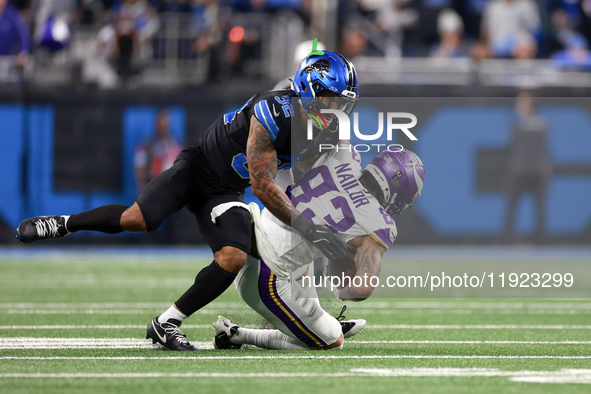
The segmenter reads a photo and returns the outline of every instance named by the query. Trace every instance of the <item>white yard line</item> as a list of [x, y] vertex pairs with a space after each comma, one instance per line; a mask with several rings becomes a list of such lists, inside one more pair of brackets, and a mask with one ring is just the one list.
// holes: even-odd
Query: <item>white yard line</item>
[[[532, 302], [508, 302], [472, 301], [468, 302], [456, 301], [383, 301], [374, 300], [363, 303], [354, 313], [361, 316], [369, 314], [388, 315], [410, 314], [415, 315], [469, 315], [474, 314], [497, 315], [584, 315], [591, 314], [591, 303], [583, 301], [579, 302], [572, 300], [561, 302], [536, 301]], [[0, 312], [11, 315], [143, 315], [155, 310], [162, 310], [170, 305], [166, 303], [144, 302], [71, 303], [64, 302], [30, 303], [20, 303], [0, 303]], [[245, 305], [240, 302], [216, 302], [197, 312], [203, 314], [235, 313], [242, 312]]]
[[343, 372], [322, 373], [306, 372], [248, 372], [244, 373], [226, 372], [201, 372], [177, 373], [155, 372], [123, 373], [0, 373], [0, 378], [104, 378], [110, 379], [121, 378], [250, 378], [324, 378], [361, 377], [379, 377], [383, 378], [404, 377], [452, 377], [456, 378], [467, 377], [505, 377], [515, 382], [566, 383], [591, 384], [591, 369], [564, 369], [557, 371], [536, 371], [532, 370], [510, 371], [488, 368], [401, 368], [389, 369], [367, 368], [358, 368]]
[[393, 308], [400, 309], [453, 309], [457, 308], [470, 309], [591, 309], [591, 303], [586, 300], [562, 302], [527, 301], [505, 302], [476, 301], [393, 301], [395, 302], [371, 300], [369, 301], [364, 301], [361, 305], [373, 308], [378, 308], [389, 309]]
[[533, 383], [570, 384], [591, 384], [591, 376], [567, 376], [563, 377], [559, 376], [516, 376], [514, 377], [510, 377], [509, 380], [514, 382]]
[[[520, 301], [512, 302], [471, 301], [467, 302], [461, 301], [385, 301], [369, 300], [362, 303], [363, 309], [454, 309], [458, 308], [465, 309], [574, 309], [591, 310], [591, 303], [587, 301], [551, 302], [538, 301], [524, 302]], [[167, 308], [171, 303], [153, 302], [107, 302], [103, 303], [97, 302], [92, 303], [62, 302], [0, 302], [0, 309], [35, 309], [39, 308], [50, 309], [66, 308], [85, 309], [97, 308], [102, 309], [140, 309]], [[241, 308], [245, 306], [242, 302], [216, 302], [210, 304], [218, 308]]]
[[[361, 308], [354, 313], [359, 316], [372, 315], [474, 315], [482, 314], [483, 315], [591, 315], [591, 310], [585, 309], [485, 309], [481, 310], [475, 309], [418, 309], [414, 310], [400, 309], [383, 309]], [[66, 308], [46, 309], [41, 308], [39, 309], [8, 309], [0, 310], [2, 313], [10, 315], [144, 315], [165, 309], [163, 308], [155, 309], [105, 309], [101, 308], [81, 309]], [[198, 310], [197, 314], [212, 314], [216, 315], [221, 312], [226, 313], [243, 313], [245, 306], [234, 308], [218, 307], [212, 304], [209, 308]]]
[[[154, 346], [150, 340], [135, 338], [49, 338], [27, 337], [6, 337], [0, 339], [0, 350], [17, 349], [72, 349], [76, 348], [105, 349], [140, 348], [153, 348]], [[455, 341], [433, 340], [411, 340], [389, 341], [385, 340], [369, 341], [357, 341], [353, 340], [348, 343], [355, 344], [455, 344], [460, 345], [481, 344], [492, 345], [490, 344], [507, 345], [521, 344], [538, 345], [590, 345], [591, 341]], [[212, 342], [194, 341], [193, 344], [201, 349], [213, 349]]]
[[[146, 329], [147, 323], [142, 325], [22, 325], [0, 326], [0, 330], [40, 330], [57, 329], [61, 330], [78, 329]], [[182, 324], [183, 329], [190, 328], [188, 329], [207, 328], [211, 329], [211, 324], [204, 324], [200, 325], [190, 324]], [[255, 326], [244, 325], [244, 327], [250, 328]]]
[[351, 340], [349, 343], [372, 344], [538, 344], [536, 345], [549, 344], [571, 345], [580, 344], [591, 344], [591, 341], [480, 341], [476, 340], [466, 341], [461, 341], [429, 340], [388, 340], [366, 341]]
[[361, 316], [368, 315], [455, 315], [574, 315], [591, 315], [591, 310], [583, 309], [501, 309], [464, 309], [458, 306], [458, 309], [397, 309], [381, 309], [361, 308], [354, 313]]
[[[504, 330], [530, 330], [534, 329], [549, 330], [587, 330], [591, 329], [591, 325], [409, 325], [405, 324], [383, 325], [370, 325], [366, 326], [371, 329], [385, 329], [438, 330], [479, 330], [483, 329]], [[0, 330], [29, 330], [68, 329], [145, 329], [147, 325], [142, 325], [1, 325]], [[183, 324], [182, 328], [189, 329], [207, 329], [211, 328], [211, 324]], [[257, 327], [253, 325], [245, 325], [242, 327], [253, 328]]]
[[[152, 344], [151, 340], [135, 338], [46, 338], [24, 337], [18, 337], [14, 338], [0, 338], [0, 350], [17, 349], [78, 349], [82, 348], [89, 349], [114, 349], [137, 348], [152, 348], [161, 346]], [[213, 344], [209, 342], [193, 341], [192, 343], [200, 349], [213, 349]]]
[[[500, 359], [505, 360], [538, 359], [577, 360], [584, 360], [591, 359], [591, 356], [563, 356], [543, 355], [499, 356], [479, 355], [358, 355], [315, 355], [318, 353], [311, 351], [302, 355], [285, 355], [281, 354], [268, 356], [241, 355], [240, 351], [235, 351], [236, 356], [169, 356], [161, 357], [155, 356], [151, 357], [135, 356], [82, 356], [78, 357], [60, 356], [0, 356], [0, 360], [30, 360], [34, 361], [53, 360], [118, 360], [125, 361], [130, 360], [134, 361], [139, 360], [230, 360], [232, 359], [257, 360], [296, 359], [404, 359]], [[295, 353], [304, 354], [299, 351]]]
[[[154, 311], [146, 309], [105, 309], [98, 308], [94, 309], [6, 309], [1, 312], [10, 315], [148, 315], [153, 315]], [[196, 313], [203, 314], [212, 314], [217, 315], [222, 311], [225, 313], [243, 313], [246, 306], [238, 308], [201, 309]], [[160, 308], [159, 312], [165, 308]]]
[[368, 328], [379, 329], [426, 329], [433, 330], [458, 329], [477, 330], [484, 329], [507, 330], [543, 329], [544, 330], [562, 330], [569, 329], [586, 330], [591, 329], [591, 325], [413, 325], [400, 324], [396, 325], [368, 325]]
[[[90, 309], [94, 308], [103, 309], [143, 309], [166, 308], [170, 307], [170, 303], [156, 302], [104, 302], [106, 303], [96, 302], [90, 303], [86, 302], [82, 303], [72, 302], [46, 302], [48, 303], [38, 302], [35, 303], [27, 302], [5, 303], [0, 303], [0, 309], [34, 309], [38, 308], [51, 309], [57, 309], [61, 308], [72, 309]], [[211, 304], [221, 308], [239, 308], [244, 307], [245, 304], [241, 302], [221, 302], [217, 301]]]

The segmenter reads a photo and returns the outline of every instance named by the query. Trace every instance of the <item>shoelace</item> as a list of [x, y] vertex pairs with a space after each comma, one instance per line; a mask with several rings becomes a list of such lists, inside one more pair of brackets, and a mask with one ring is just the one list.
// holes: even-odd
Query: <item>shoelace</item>
[[348, 306], [344, 305], [341, 310], [339, 316], [336, 317], [336, 319], [340, 322], [346, 319], [344, 312], [346, 311], [347, 307]]
[[41, 219], [35, 222], [36, 229], [39, 237], [43, 238], [48, 237], [54, 237], [58, 234], [59, 224], [53, 217], [49, 219]]
[[186, 340], [186, 335], [182, 333], [182, 332], [178, 326], [166, 322], [161, 324], [161, 327], [164, 329], [165, 333], [172, 335], [178, 342], [183, 344], [187, 344], [189, 343], [187, 339]]

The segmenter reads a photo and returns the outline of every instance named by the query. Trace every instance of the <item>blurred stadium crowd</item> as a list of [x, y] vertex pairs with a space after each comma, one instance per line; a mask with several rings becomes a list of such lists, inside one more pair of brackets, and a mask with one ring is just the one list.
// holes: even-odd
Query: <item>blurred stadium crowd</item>
[[589, 46], [591, 35], [591, 0], [231, 0], [0, 0], [0, 81], [13, 83], [27, 77], [38, 82], [52, 83], [74, 79], [108, 88], [152, 78], [164, 84], [222, 81], [242, 76], [280, 79], [293, 72], [293, 57], [298, 43], [317, 36], [329, 48], [334, 48], [354, 60], [360, 59], [361, 73], [365, 65], [386, 59], [428, 58], [439, 59], [438, 66], [474, 64], [489, 59], [546, 60], [546, 65], [556, 70], [585, 71], [591, 69]]

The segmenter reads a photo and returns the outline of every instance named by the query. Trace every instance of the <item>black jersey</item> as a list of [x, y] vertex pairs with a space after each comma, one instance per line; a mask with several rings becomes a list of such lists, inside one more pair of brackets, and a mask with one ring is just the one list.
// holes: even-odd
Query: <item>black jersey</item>
[[291, 117], [295, 114], [290, 100], [296, 95], [291, 89], [259, 92], [249, 99], [240, 109], [223, 115], [212, 124], [205, 135], [195, 144], [181, 152], [177, 158], [191, 161], [199, 166], [201, 171], [222, 190], [229, 190], [242, 191], [250, 186], [250, 177], [247, 164], [246, 153], [246, 147], [249, 134], [251, 116], [255, 116], [267, 130], [277, 152], [279, 162], [277, 168], [287, 168], [291, 166]]

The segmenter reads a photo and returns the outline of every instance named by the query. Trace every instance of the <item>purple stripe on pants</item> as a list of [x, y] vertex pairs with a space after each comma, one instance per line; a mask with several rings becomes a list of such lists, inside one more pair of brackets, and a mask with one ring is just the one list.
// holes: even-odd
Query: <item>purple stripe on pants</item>
[[[272, 294], [269, 284], [271, 280], [272, 272], [268, 266], [261, 260], [260, 263], [260, 270], [258, 284], [259, 295], [264, 304], [273, 314], [279, 318], [296, 337], [310, 347], [328, 346], [328, 344], [314, 334], [297, 316], [277, 294], [276, 281], [275, 275], [273, 273], [272, 286]], [[283, 309], [276, 303], [279, 302]], [[275, 298], [272, 297], [274, 293]]]

